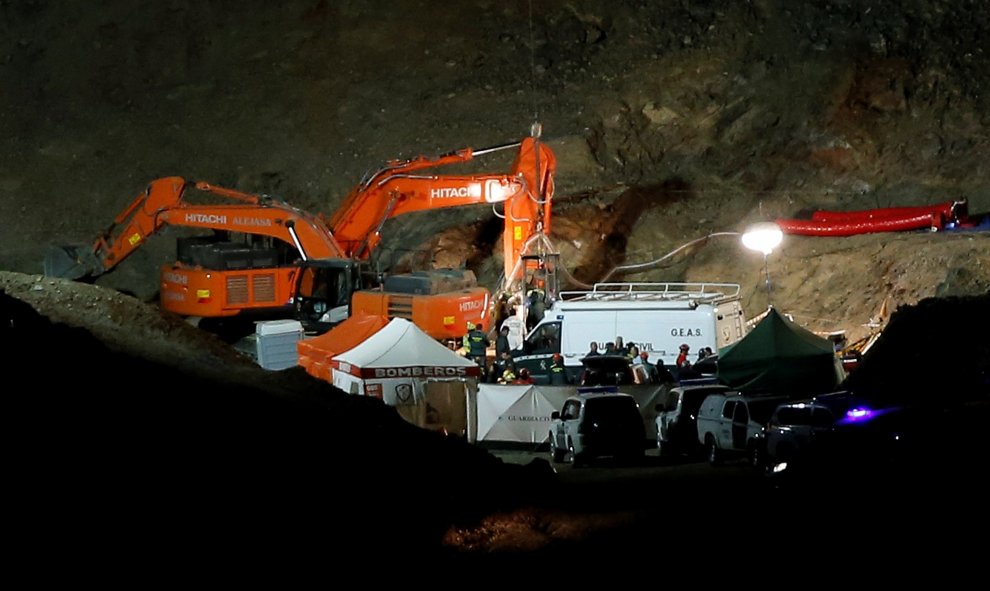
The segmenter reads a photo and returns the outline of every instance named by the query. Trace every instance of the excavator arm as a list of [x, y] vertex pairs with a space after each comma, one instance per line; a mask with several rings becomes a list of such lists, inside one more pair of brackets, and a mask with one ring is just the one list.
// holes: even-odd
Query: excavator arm
[[[153, 180], [143, 193], [134, 199], [97, 238], [91, 246], [60, 246], [52, 248], [45, 260], [45, 274], [73, 279], [98, 276], [111, 270], [141, 247], [147, 239], [168, 225], [200, 228], [267, 236], [292, 244], [303, 259], [340, 257], [342, 252], [323, 222], [317, 217], [278, 200], [211, 185], [204, 182], [191, 183], [180, 177], [167, 177]], [[196, 204], [186, 201], [185, 194], [189, 187], [239, 202], [234, 204]]]
[[93, 278], [104, 273], [128, 256], [142, 244], [145, 237], [157, 231], [153, 211], [176, 206], [180, 201], [187, 181], [178, 177], [167, 177], [155, 180], [146, 187], [145, 191], [133, 199], [115, 218], [109, 227], [99, 235], [92, 245], [56, 245], [51, 247], [44, 260], [44, 275], [73, 279]]
[[[347, 256], [365, 260], [381, 240], [380, 230], [387, 220], [407, 213], [468, 205], [504, 203], [506, 270], [512, 270], [526, 240], [535, 232], [548, 233], [556, 158], [550, 148], [532, 136], [518, 142], [475, 151], [467, 148], [434, 158], [422, 156], [407, 161], [392, 161], [354, 188], [329, 222], [335, 238]], [[440, 175], [413, 174], [428, 168], [467, 162], [480, 155], [515, 147], [519, 148], [511, 170], [506, 174]]]
[[554, 177], [557, 165], [554, 153], [545, 145], [531, 137], [523, 141], [512, 167], [512, 174], [524, 179], [529, 190], [525, 193], [507, 201], [504, 211], [505, 219], [503, 238], [504, 285], [508, 286], [520, 279], [524, 271], [522, 257], [533, 253], [532, 251], [548, 244], [551, 224], [551, 208], [554, 191]]

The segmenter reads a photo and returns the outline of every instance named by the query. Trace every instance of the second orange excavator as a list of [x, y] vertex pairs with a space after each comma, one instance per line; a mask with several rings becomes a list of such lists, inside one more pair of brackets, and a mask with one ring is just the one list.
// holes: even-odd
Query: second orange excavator
[[[160, 305], [165, 309], [186, 317], [225, 318], [246, 315], [298, 318], [310, 332], [324, 332], [357, 311], [405, 317], [439, 340], [460, 338], [468, 321], [486, 327], [492, 298], [489, 289], [479, 287], [471, 270], [434, 270], [382, 277], [370, 272], [366, 261], [381, 239], [381, 228], [387, 220], [409, 212], [482, 204], [503, 204], [506, 276], [516, 271], [526, 241], [535, 233], [547, 233], [556, 162], [552, 151], [535, 136], [520, 141], [482, 150], [464, 149], [435, 158], [424, 157], [390, 162], [353, 189], [329, 222], [280, 200], [175, 177], [155, 179], [90, 246], [59, 246], [51, 249], [44, 263], [46, 275], [76, 279], [96, 277], [113, 269], [162, 228], [172, 226], [211, 230], [211, 235], [178, 238], [177, 261], [163, 265], [160, 271]], [[514, 147], [519, 149], [509, 174], [429, 175], [418, 172], [429, 168], [472, 160], [476, 156]], [[214, 203], [192, 203], [186, 196], [191, 188]]]

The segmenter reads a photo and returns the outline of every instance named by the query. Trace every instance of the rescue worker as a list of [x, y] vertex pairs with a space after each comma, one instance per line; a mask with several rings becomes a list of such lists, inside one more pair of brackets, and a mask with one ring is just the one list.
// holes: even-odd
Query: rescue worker
[[656, 366], [648, 361], [649, 353], [644, 351], [638, 354], [639, 364], [642, 365], [645, 371], [647, 384], [648, 383], [654, 384], [659, 383], [659, 375]]
[[550, 368], [550, 385], [558, 386], [563, 385], [567, 385], [567, 378], [562, 355], [558, 353], [553, 354], [553, 362]]
[[524, 336], [525, 330], [523, 318], [519, 314], [516, 307], [513, 306], [508, 317], [501, 324], [501, 328], [508, 328], [508, 341], [510, 350], [520, 349], [523, 345]]
[[501, 375], [498, 379], [498, 384], [514, 384], [517, 378], [514, 369], [514, 365], [508, 365], [503, 371]]
[[519, 371], [518, 377], [510, 383], [517, 385], [529, 385], [534, 383], [534, 382], [527, 368], [521, 368]]
[[495, 342], [495, 351], [496, 359], [500, 359], [503, 353], [511, 353], [511, 348], [509, 338], [510, 330], [508, 326], [503, 325]]
[[665, 384], [672, 384], [677, 382], [674, 376], [665, 364], [661, 363], [654, 365], [658, 379], [658, 383]]
[[556, 327], [553, 325], [544, 325], [541, 329], [539, 337], [536, 341], [536, 347], [533, 352], [549, 352], [559, 350], [559, 342], [556, 335]]
[[[493, 366], [493, 370], [492, 375], [489, 381], [495, 383], [509, 383], [502, 380], [503, 376], [507, 370], [513, 371], [514, 367], [514, 363], [511, 355], [507, 352], [503, 352], [496, 360]], [[515, 379], [514, 370], [512, 373], [512, 379]]]
[[531, 330], [544, 317], [546, 300], [545, 283], [541, 275], [538, 275], [534, 283], [527, 293], [526, 308], [527, 308], [526, 321], [526, 326], [527, 330]]
[[694, 369], [690, 361], [686, 360], [679, 368], [678, 373], [678, 381], [696, 379], [701, 377], [699, 373]]
[[487, 351], [489, 344], [488, 336], [478, 327], [473, 322], [468, 322], [467, 325], [468, 332], [463, 336], [463, 344], [467, 351], [468, 357], [474, 361], [480, 367], [483, 380], [487, 375]]
[[680, 344], [680, 352], [676, 359], [675, 364], [677, 368], [683, 367], [688, 361], [688, 353], [690, 349], [689, 345], [685, 344]]

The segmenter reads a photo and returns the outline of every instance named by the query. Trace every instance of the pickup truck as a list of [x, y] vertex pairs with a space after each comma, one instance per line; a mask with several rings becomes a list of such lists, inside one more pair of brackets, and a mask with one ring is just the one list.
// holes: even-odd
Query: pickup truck
[[755, 467], [760, 467], [763, 461], [766, 425], [777, 406], [788, 401], [788, 397], [763, 394], [759, 395], [734, 392], [724, 392], [709, 394], [702, 402], [697, 419], [698, 442], [704, 447], [710, 465], [718, 465], [727, 459], [744, 457]]

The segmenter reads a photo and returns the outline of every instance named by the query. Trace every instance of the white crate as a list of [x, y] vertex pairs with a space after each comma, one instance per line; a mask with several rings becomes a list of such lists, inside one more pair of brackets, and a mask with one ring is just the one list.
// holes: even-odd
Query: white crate
[[304, 331], [300, 322], [293, 320], [273, 320], [273, 321], [256, 322], [256, 343], [258, 364], [265, 369], [274, 370], [280, 370], [298, 365], [297, 342], [303, 338]]

